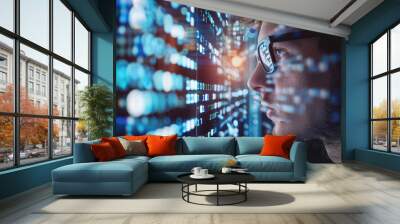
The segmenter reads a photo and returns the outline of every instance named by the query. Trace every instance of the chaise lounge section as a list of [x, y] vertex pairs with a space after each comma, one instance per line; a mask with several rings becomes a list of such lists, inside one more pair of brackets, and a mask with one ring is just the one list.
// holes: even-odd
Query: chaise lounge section
[[176, 181], [176, 177], [181, 174], [190, 172], [192, 168], [198, 166], [206, 168], [213, 172], [217, 172], [231, 160], [236, 160], [241, 167], [246, 169], [256, 177], [256, 181], [267, 182], [283, 181], [288, 182], [304, 182], [306, 178], [306, 148], [304, 142], [293, 142], [290, 153], [290, 159], [274, 156], [259, 156], [260, 150], [263, 145], [263, 137], [183, 137], [178, 139], [176, 146], [177, 155], [157, 156], [152, 158], [145, 156], [129, 156], [116, 160], [104, 162], [97, 162], [91, 150], [91, 145], [100, 142], [96, 141], [75, 144], [74, 163], [69, 165], [58, 168], [52, 171], [53, 181], [53, 194], [80, 195], [132, 195], [143, 185], [149, 181], [155, 182], [168, 181]]

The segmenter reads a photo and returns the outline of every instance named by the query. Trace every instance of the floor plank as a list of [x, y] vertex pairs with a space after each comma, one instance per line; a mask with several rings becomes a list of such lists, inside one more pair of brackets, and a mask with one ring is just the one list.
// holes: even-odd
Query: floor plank
[[332, 224], [338, 223], [343, 224], [362, 224], [366, 223], [393, 224], [400, 223], [400, 174], [356, 163], [346, 163], [344, 164], [313, 164], [309, 166], [308, 181], [322, 186], [350, 203], [359, 203], [363, 205], [362, 213], [356, 214], [149, 214], [39, 214], [33, 213], [37, 208], [51, 202], [57, 198], [51, 194], [50, 186], [46, 185], [7, 199], [0, 201], [0, 223], [15, 224], [65, 224], [69, 223], [90, 224], [161, 224], [219, 224], [223, 223], [236, 224], [278, 224], [282, 223], [287, 224], [317, 224], [321, 223]]

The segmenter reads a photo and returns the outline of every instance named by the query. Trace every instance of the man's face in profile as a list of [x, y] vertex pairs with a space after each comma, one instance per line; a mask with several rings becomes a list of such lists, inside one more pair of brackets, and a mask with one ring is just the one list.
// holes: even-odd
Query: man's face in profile
[[[312, 71], [311, 66], [318, 66], [323, 53], [319, 47], [319, 37], [306, 38], [275, 42], [271, 42], [270, 53], [274, 59], [276, 68], [274, 72], [268, 74], [264, 68], [260, 56], [256, 67], [248, 82], [249, 87], [261, 94], [263, 104], [267, 107], [266, 115], [274, 124], [273, 133], [277, 135], [294, 134], [305, 137], [314, 135], [313, 131], [326, 122], [328, 115], [328, 102], [330, 91], [330, 75], [327, 75], [323, 68], [318, 71]], [[277, 32], [293, 32], [291, 30], [267, 23], [263, 23], [258, 37], [258, 44], [270, 36], [276, 35]]]

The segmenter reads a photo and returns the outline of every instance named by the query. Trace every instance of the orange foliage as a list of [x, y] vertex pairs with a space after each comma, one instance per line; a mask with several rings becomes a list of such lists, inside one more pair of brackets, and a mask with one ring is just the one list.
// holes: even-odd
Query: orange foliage
[[[23, 149], [27, 145], [46, 144], [48, 137], [48, 118], [43, 118], [21, 117], [20, 120], [20, 148]], [[31, 114], [48, 115], [48, 109], [47, 104], [34, 105], [34, 103], [30, 100], [25, 88], [21, 87], [20, 90], [20, 107], [21, 113], [26, 114]], [[13, 116], [0, 116], [0, 146], [6, 148], [12, 148], [13, 144]], [[14, 103], [13, 90], [13, 85], [8, 85], [6, 93], [0, 93], [0, 104], [2, 112], [13, 112]], [[53, 125], [53, 138], [58, 137], [59, 133], [59, 128], [57, 125]], [[55, 114], [59, 114], [59, 110], [54, 110]]]

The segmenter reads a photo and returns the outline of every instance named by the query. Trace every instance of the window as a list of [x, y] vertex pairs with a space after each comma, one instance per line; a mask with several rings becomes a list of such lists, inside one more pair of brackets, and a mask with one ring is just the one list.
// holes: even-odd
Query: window
[[[5, 36], [0, 33], [0, 53], [3, 63], [1, 63], [0, 70], [1, 76], [3, 77], [2, 80], [5, 80], [6, 84], [4, 81], [0, 81], [3, 82], [0, 88], [0, 112], [8, 113], [12, 113], [14, 110], [14, 83], [12, 82], [14, 74], [14, 72], [10, 62], [13, 60], [6, 63], [4, 60], [6, 57], [10, 59], [14, 57], [14, 44], [12, 39]], [[0, 22], [3, 15], [1, 15], [3, 9], [0, 8]], [[0, 7], [3, 3], [1, 0]], [[0, 170], [2, 166], [0, 165]], [[1, 161], [0, 159], [0, 163], [1, 165]], [[1, 134], [0, 137], [1, 140]]]
[[56, 119], [58, 120], [53, 120], [53, 151], [53, 157], [58, 157], [62, 156], [69, 155], [72, 153], [72, 121], [70, 120], [64, 120]]
[[0, 26], [11, 31], [15, 30], [14, 29], [14, 19], [13, 21], [14, 14], [14, 0], [1, 0], [0, 3]]
[[42, 84], [42, 91], [41, 92], [42, 96], [46, 97], [46, 86], [43, 86]]
[[400, 89], [397, 87], [400, 86], [400, 24], [388, 30], [370, 45], [371, 59], [371, 79], [370, 77], [371, 93], [371, 149], [396, 153], [400, 153]]
[[29, 81], [28, 84], [28, 90], [29, 94], [33, 94], [34, 92], [34, 86], [33, 82]]
[[79, 107], [80, 99], [80, 94], [89, 84], [89, 74], [87, 74], [78, 70], [76, 70], [75, 73], [75, 117], [79, 117], [81, 112], [81, 108]]
[[[90, 85], [90, 33], [86, 26], [64, 0], [0, 0], [0, 128], [0, 170], [8, 169], [71, 155], [73, 151], [73, 145], [77, 138], [82, 139], [87, 139], [87, 133], [85, 123], [78, 122], [80, 113], [73, 112], [78, 109], [74, 107], [79, 99], [78, 93], [86, 86]], [[18, 88], [14, 88], [17, 80]], [[20, 22], [14, 25], [14, 21]], [[19, 3], [14, 6], [14, 2]]]
[[[39, 81], [40, 81], [40, 70], [36, 69], [36, 80]], [[42, 61], [43, 61], [43, 60], [42, 59]]]
[[[65, 89], [64, 87], [65, 83], [69, 83], [72, 84], [72, 67], [54, 59], [53, 62], [54, 67], [53, 74], [53, 80], [54, 78], [53, 85], [54, 94], [53, 97], [53, 114], [58, 115], [56, 114], [60, 114], [64, 117], [66, 116], [68, 117], [72, 117], [72, 109], [70, 105], [72, 105], [72, 92], [70, 89]], [[58, 97], [60, 97], [61, 103], [64, 103], [64, 96], [68, 96], [71, 101], [71, 102], [68, 102], [68, 105], [66, 109], [65, 113], [60, 113], [61, 111], [60, 107], [65, 105], [63, 104], [59, 104]]]
[[6, 85], [7, 81], [7, 76], [6, 72], [0, 70], [0, 84], [2, 85]]
[[49, 13], [45, 13], [49, 11], [49, 0], [34, 0], [36, 1], [28, 0], [20, 0], [20, 34], [25, 38], [47, 49], [49, 48]]
[[[43, 160], [47, 160], [49, 157], [48, 131], [48, 119], [40, 118], [24, 117], [20, 117], [20, 130], [19, 149], [20, 162], [22, 165], [30, 163], [38, 162]], [[41, 104], [38, 101], [37, 104]]]
[[28, 70], [29, 78], [29, 79], [33, 80], [34, 78], [34, 71], [32, 70], [34, 70], [32, 66], [29, 66], [29, 72]]
[[14, 166], [14, 149], [13, 151], [14, 145], [14, 126], [13, 117], [11, 116], [6, 116], [0, 115], [0, 137], [1, 135], [0, 142], [0, 169], [4, 169], [9, 168]]
[[75, 60], [76, 64], [77, 64], [86, 69], [89, 69], [89, 33], [88, 31], [76, 17], [75, 20]]
[[40, 84], [36, 84], [36, 95], [40, 95]]
[[67, 59], [71, 60], [72, 36], [72, 25], [71, 21], [72, 17], [72, 12], [59, 0], [53, 0], [53, 30], [54, 52], [59, 55]]
[[[89, 74], [76, 70], [75, 73], [75, 84], [74, 82], [75, 88], [75, 117], [80, 117], [81, 112], [80, 101], [80, 92], [86, 88], [89, 84]], [[76, 124], [75, 141], [80, 142], [78, 141], [83, 141], [87, 140], [87, 133], [88, 133], [85, 122], [79, 121]]]
[[7, 56], [3, 54], [0, 53], [0, 91], [4, 92], [6, 91], [7, 79], [7, 68], [8, 70], [7, 63]]
[[6, 68], [7, 66], [7, 57], [4, 55], [0, 55], [0, 67]]

